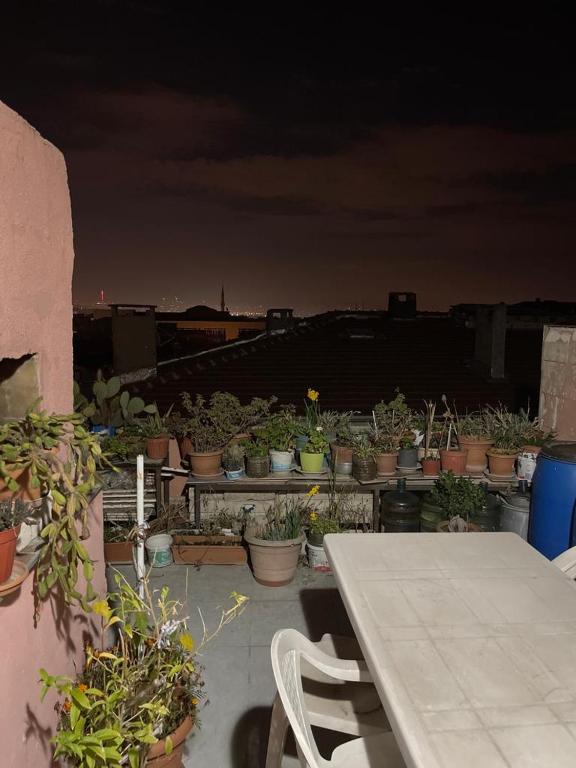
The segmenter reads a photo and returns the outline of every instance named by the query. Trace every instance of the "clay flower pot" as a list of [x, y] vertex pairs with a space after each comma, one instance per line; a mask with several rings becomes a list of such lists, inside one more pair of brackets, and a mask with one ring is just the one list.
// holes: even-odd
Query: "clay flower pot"
[[13, 568], [17, 541], [20, 530], [20, 524], [17, 527], [6, 530], [0, 532], [0, 584], [4, 583], [10, 578]]
[[164, 459], [168, 456], [169, 444], [170, 439], [169, 434], [154, 438], [147, 438], [146, 445], [146, 450], [147, 454], [150, 459]]
[[515, 464], [518, 453], [516, 452], [508, 454], [499, 453], [491, 450], [488, 453], [489, 468], [490, 474], [505, 477], [512, 477], [515, 473]]
[[465, 475], [468, 452], [464, 450], [441, 450], [440, 453], [441, 467], [442, 471], [451, 471], [456, 475]]
[[461, 436], [458, 440], [461, 449], [468, 451], [468, 456], [466, 464], [466, 472], [473, 474], [482, 474], [487, 467], [487, 452], [493, 444], [493, 440], [466, 436]]
[[261, 539], [247, 531], [245, 539], [249, 546], [253, 573], [257, 582], [265, 586], [276, 587], [282, 586], [291, 582], [295, 575], [304, 537], [302, 533], [298, 538], [289, 540], [272, 541]]
[[347, 464], [352, 463], [352, 458], [353, 452], [352, 448], [344, 446], [340, 446], [336, 444], [332, 444], [331, 449], [332, 457], [335, 464]]
[[425, 476], [435, 476], [439, 475], [441, 468], [441, 463], [440, 459], [432, 458], [424, 458], [421, 460], [422, 470], [422, 474]]
[[166, 739], [161, 740], [150, 746], [146, 758], [146, 766], [149, 768], [182, 768], [182, 759], [184, 746], [186, 739], [194, 724], [192, 717], [188, 716], [184, 720], [171, 735], [173, 748], [170, 754], [166, 754]]
[[378, 476], [392, 476], [396, 474], [397, 452], [391, 453], [381, 453], [375, 454], [374, 459], [376, 464]]
[[221, 474], [221, 462], [223, 454], [223, 450], [219, 450], [208, 452], [189, 452], [189, 457], [192, 474], [198, 477], [214, 477]]

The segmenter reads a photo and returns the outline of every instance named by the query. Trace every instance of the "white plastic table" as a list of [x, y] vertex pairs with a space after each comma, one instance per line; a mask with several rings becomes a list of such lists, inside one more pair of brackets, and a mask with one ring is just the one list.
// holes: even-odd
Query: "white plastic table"
[[325, 547], [342, 597], [407, 765], [411, 768], [572, 768], [576, 767], [576, 585], [518, 536], [512, 533], [332, 534], [325, 537]]

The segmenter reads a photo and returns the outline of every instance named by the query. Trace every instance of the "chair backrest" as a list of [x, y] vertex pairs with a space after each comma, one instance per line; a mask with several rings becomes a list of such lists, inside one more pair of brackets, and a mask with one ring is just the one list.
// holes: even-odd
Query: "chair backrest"
[[299, 748], [310, 768], [327, 768], [331, 765], [320, 754], [313, 736], [303, 693], [301, 671], [301, 657], [303, 653], [309, 660], [315, 655], [313, 651], [314, 645], [294, 629], [284, 629], [276, 632], [271, 645], [271, 657], [273, 670], [279, 695]]
[[562, 553], [551, 561], [552, 563], [558, 567], [561, 571], [571, 578], [576, 579], [576, 546], [574, 546]]

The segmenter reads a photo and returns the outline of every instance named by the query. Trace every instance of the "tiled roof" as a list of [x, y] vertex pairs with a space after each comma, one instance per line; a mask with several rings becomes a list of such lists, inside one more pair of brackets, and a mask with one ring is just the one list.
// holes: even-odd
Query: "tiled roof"
[[518, 391], [523, 397], [530, 391], [533, 405], [539, 379], [541, 334], [530, 331], [509, 331], [507, 360], [512, 374], [506, 381], [491, 381], [479, 373], [473, 362], [474, 331], [458, 325], [449, 317], [419, 317], [412, 320], [394, 320], [382, 315], [346, 315], [330, 313], [319, 316], [287, 333], [270, 336], [263, 335], [247, 342], [218, 348], [202, 354], [161, 365], [158, 376], [140, 384], [137, 388], [146, 400], [156, 400], [162, 408], [179, 402], [181, 391], [208, 395], [217, 390], [231, 391], [245, 401], [254, 396], [266, 397], [275, 394], [282, 403], [302, 403], [308, 386], [320, 390], [322, 407], [337, 410], [356, 409], [368, 414], [375, 402], [392, 397], [397, 386], [413, 406], [421, 408], [423, 398], [440, 400], [443, 393], [456, 401], [459, 411], [476, 408], [481, 404], [502, 402], [512, 407], [524, 404], [515, 400]]

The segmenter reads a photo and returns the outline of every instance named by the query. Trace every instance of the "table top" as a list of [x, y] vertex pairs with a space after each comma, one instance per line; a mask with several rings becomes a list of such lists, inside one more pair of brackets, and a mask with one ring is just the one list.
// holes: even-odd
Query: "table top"
[[424, 533], [326, 535], [324, 545], [346, 607], [407, 765], [411, 768], [559, 768], [576, 766], [576, 585], [515, 533], [454, 534]]

